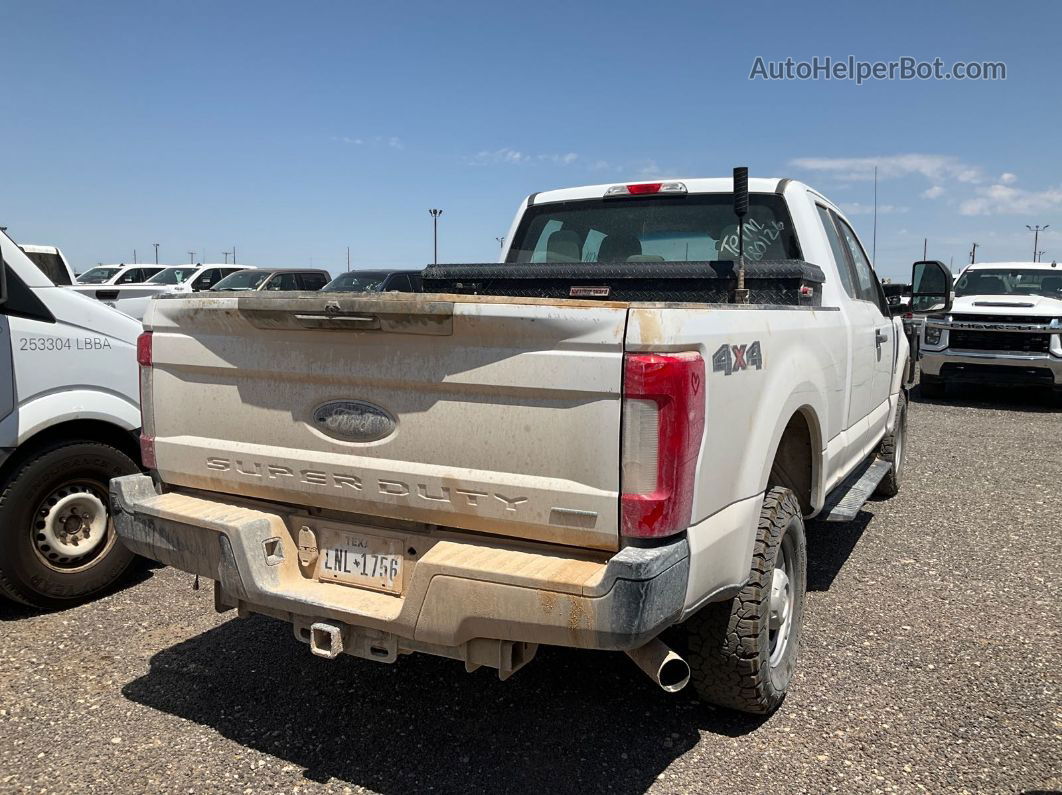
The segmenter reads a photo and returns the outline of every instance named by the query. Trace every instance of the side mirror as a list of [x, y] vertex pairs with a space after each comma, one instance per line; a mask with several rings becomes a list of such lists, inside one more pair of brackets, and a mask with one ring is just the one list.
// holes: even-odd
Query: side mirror
[[950, 310], [952, 305], [952, 276], [950, 271], [941, 261], [918, 261], [912, 265], [912, 287], [911, 310], [914, 314], [944, 313]]

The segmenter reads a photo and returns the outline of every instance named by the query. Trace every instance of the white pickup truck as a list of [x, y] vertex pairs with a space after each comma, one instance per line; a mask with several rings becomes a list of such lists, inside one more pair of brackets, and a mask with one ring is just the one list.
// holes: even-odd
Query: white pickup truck
[[[891, 316], [863, 247], [836, 205], [798, 181], [749, 180], [750, 193], [737, 177], [582, 187], [534, 194], [520, 205], [501, 264], [428, 267], [422, 295], [324, 293], [161, 298], [149, 309], [139, 347], [142, 381], [144, 461], [154, 474], [115, 479], [110, 493], [118, 532], [131, 550], [215, 581], [215, 607], [279, 617], [319, 656], [352, 655], [388, 663], [409, 652], [424, 652], [497, 668], [503, 679], [529, 661], [540, 643], [626, 652], [667, 691], [692, 683], [706, 701], [762, 714], [779, 705], [794, 671], [805, 597], [805, 518], [851, 519], [872, 491], [894, 495], [904, 474], [906, 339]], [[950, 275], [938, 262], [916, 266], [916, 292], [927, 273], [950, 286]]]
[[1062, 268], [1057, 263], [1000, 262], [973, 264], [965, 268], [955, 283], [955, 299], [950, 313], [928, 318], [921, 332], [921, 390], [926, 396], [941, 397], [949, 383], [984, 383], [988, 384], [1053, 387], [1056, 393], [1062, 393]]

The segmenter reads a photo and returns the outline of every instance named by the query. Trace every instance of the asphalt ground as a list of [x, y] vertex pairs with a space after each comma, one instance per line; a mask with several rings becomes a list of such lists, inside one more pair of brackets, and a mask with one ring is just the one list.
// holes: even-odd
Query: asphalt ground
[[965, 389], [939, 401], [912, 400], [906, 481], [898, 498], [869, 504], [853, 523], [809, 527], [809, 590], [798, 672], [781, 710], [765, 720], [699, 706], [688, 691], [669, 696], [655, 687], [622, 655], [547, 648], [505, 684], [486, 668], [466, 675], [460, 662], [411, 655], [390, 666], [345, 657], [331, 662], [313, 657], [280, 621], [214, 614], [210, 586], [193, 591], [191, 577], [167, 568], [145, 569], [114, 594], [80, 607], [45, 615], [0, 602], [0, 792], [620, 792], [1022, 792], [1062, 788], [1062, 581], [1062, 405], [1039, 393]]

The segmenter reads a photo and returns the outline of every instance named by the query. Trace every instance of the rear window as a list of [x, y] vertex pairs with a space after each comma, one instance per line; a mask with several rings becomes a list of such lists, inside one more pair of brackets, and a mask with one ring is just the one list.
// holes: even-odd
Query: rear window
[[[737, 217], [733, 213], [733, 194], [695, 194], [682, 197], [662, 197], [599, 199], [552, 203], [530, 207], [521, 221], [508, 255], [508, 262], [642, 262], [735, 260], [738, 255]], [[744, 231], [745, 257], [752, 261], [801, 258], [800, 249], [784, 199], [776, 194], [752, 194]]]
[[29, 258], [47, 277], [54, 285], [70, 285], [69, 273], [59, 255], [54, 253], [24, 252]]
[[114, 276], [119, 272], [120, 268], [95, 267], [78, 276], [77, 281], [82, 284], [102, 284]]
[[343, 273], [327, 284], [322, 291], [377, 292], [381, 291], [389, 272], [355, 272]]
[[300, 274], [300, 278], [302, 285], [302, 289], [307, 290], [319, 290], [325, 286], [328, 281], [324, 274], [314, 273], [306, 273]]
[[163, 270], [148, 279], [146, 283], [155, 284], [173, 285], [182, 283], [188, 280], [198, 269], [194, 266], [186, 267], [171, 267]]
[[223, 278], [212, 287], [211, 291], [249, 291], [258, 289], [265, 280], [272, 274], [268, 271], [245, 270], [234, 273]]

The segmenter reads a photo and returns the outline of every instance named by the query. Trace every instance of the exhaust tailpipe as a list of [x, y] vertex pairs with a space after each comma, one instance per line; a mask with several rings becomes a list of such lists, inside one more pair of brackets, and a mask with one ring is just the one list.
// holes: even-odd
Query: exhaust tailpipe
[[628, 657], [651, 679], [667, 692], [673, 693], [682, 690], [690, 681], [690, 667], [684, 659], [658, 639], [653, 639], [640, 647], [625, 651]]

